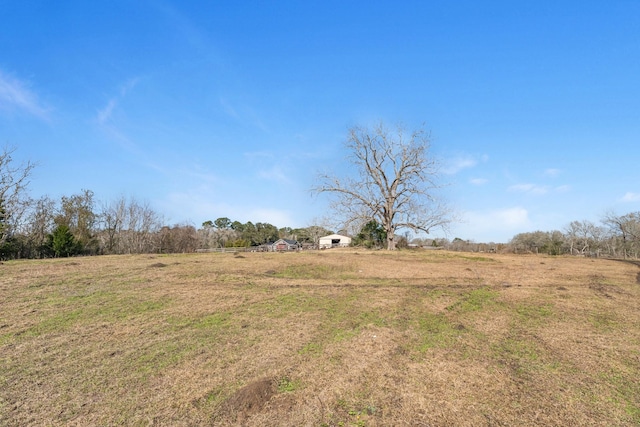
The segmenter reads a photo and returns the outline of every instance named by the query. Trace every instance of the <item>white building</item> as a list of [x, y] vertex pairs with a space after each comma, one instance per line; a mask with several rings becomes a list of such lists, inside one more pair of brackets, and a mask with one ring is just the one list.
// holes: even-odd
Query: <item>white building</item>
[[325, 249], [335, 247], [348, 247], [351, 243], [352, 239], [350, 237], [337, 234], [333, 234], [319, 238], [319, 249]]

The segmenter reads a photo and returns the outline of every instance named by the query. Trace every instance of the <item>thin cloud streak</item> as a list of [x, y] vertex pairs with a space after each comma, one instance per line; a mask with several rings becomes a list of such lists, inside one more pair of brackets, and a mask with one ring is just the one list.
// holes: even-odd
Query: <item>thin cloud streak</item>
[[102, 109], [98, 111], [97, 116], [97, 120], [100, 125], [104, 125], [108, 122], [112, 115], [113, 111], [117, 104], [117, 100], [114, 98], [109, 100], [106, 106]]
[[50, 121], [49, 109], [40, 102], [37, 95], [28, 88], [26, 83], [16, 78], [14, 78], [0, 71], [0, 110], [4, 109], [9, 111], [16, 110], [22, 111], [45, 121]]
[[99, 125], [104, 126], [110, 121], [114, 111], [118, 105], [139, 82], [139, 78], [134, 78], [129, 80], [122, 85], [119, 90], [119, 94], [115, 96], [108, 100], [107, 104], [102, 109], [98, 110], [96, 118]]

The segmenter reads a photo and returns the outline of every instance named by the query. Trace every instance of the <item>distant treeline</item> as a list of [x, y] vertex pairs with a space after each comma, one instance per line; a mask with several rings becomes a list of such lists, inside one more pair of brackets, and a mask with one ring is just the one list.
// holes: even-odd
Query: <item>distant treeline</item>
[[148, 205], [133, 198], [121, 198], [108, 203], [97, 203], [91, 190], [83, 190], [78, 194], [63, 197], [58, 201], [45, 197], [31, 201], [25, 206], [20, 221], [9, 222], [4, 215], [0, 216], [0, 258], [5, 259], [60, 257], [80, 255], [160, 253], [184, 253], [204, 249], [224, 247], [250, 247], [273, 242], [281, 238], [294, 239], [301, 243], [316, 244], [320, 236], [331, 234], [330, 230], [317, 226], [295, 229], [288, 227], [280, 228], [268, 223], [242, 223], [224, 218], [205, 222], [198, 228], [191, 224], [165, 224], [162, 216]]
[[[81, 255], [161, 253], [185, 253], [205, 249], [232, 247], [254, 247], [273, 242], [281, 238], [295, 240], [309, 248], [316, 247], [320, 237], [331, 234], [331, 230], [321, 226], [311, 226], [303, 228], [279, 227], [268, 223], [233, 221], [225, 217], [206, 221], [199, 227], [189, 224], [166, 225], [161, 216], [148, 205], [133, 198], [121, 198], [108, 203], [97, 203], [91, 190], [83, 190], [78, 194], [63, 197], [58, 201], [45, 197], [29, 202], [19, 222], [10, 223], [4, 212], [0, 210], [0, 258], [5, 259], [59, 257]], [[569, 254], [573, 255], [636, 258], [640, 255], [640, 211], [623, 215], [607, 214], [598, 225], [589, 221], [573, 221], [562, 231], [539, 231], [516, 234], [508, 243], [480, 243], [456, 238], [452, 240], [400, 237], [398, 246], [408, 248], [415, 247], [464, 251], [485, 252], [540, 253], [554, 255]], [[362, 226], [359, 232], [354, 235], [353, 244], [370, 248], [383, 247], [385, 238], [383, 229], [373, 220]]]
[[413, 242], [426, 247], [438, 247], [451, 250], [483, 252], [540, 253], [552, 255], [574, 255], [594, 257], [638, 258], [640, 254], [640, 212], [633, 212], [622, 215], [618, 215], [611, 213], [606, 214], [598, 224], [588, 221], [573, 221], [562, 230], [525, 232], [516, 235], [507, 243], [480, 243], [456, 238], [451, 241], [444, 239], [418, 239]]

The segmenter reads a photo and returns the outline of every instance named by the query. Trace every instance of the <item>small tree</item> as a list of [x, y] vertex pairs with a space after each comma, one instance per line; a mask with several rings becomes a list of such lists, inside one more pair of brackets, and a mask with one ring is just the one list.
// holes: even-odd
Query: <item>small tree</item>
[[429, 153], [430, 143], [429, 135], [422, 130], [407, 133], [400, 125], [393, 132], [380, 124], [372, 129], [357, 127], [351, 128], [345, 146], [350, 154], [350, 160], [358, 174], [357, 178], [341, 178], [326, 174], [319, 175], [320, 184], [313, 190], [318, 193], [328, 192], [337, 196], [331, 207], [339, 216], [344, 218], [346, 225], [374, 220], [382, 226], [386, 234], [386, 249], [393, 250], [396, 246], [395, 236], [398, 229], [410, 229], [415, 232], [422, 231], [427, 233], [433, 228], [446, 226], [452, 219], [450, 210], [437, 200], [436, 191], [438, 187], [439, 165]]
[[77, 254], [80, 248], [73, 235], [70, 229], [67, 225], [58, 225], [50, 236], [50, 247], [55, 257], [66, 257]]
[[73, 195], [69, 197], [63, 196], [61, 200], [61, 207], [60, 212], [55, 220], [57, 225], [65, 225], [69, 228], [80, 251], [85, 251], [86, 253], [93, 254], [97, 252], [97, 241], [94, 236], [96, 223], [98, 217], [94, 211], [94, 193], [90, 190], [82, 190], [81, 193]]
[[386, 240], [386, 234], [384, 228], [374, 220], [372, 220], [365, 224], [357, 235], [354, 243], [365, 246], [369, 248], [375, 247], [380, 248], [385, 244]]

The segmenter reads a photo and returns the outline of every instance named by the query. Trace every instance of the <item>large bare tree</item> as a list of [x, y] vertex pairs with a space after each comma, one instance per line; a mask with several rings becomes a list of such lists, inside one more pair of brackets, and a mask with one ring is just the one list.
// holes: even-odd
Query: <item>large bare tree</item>
[[370, 129], [358, 126], [350, 128], [345, 145], [357, 176], [339, 177], [324, 173], [319, 176], [319, 183], [313, 190], [318, 193], [331, 193], [336, 196], [331, 205], [334, 214], [345, 221], [345, 226], [349, 227], [354, 224], [364, 224], [373, 219], [382, 225], [386, 233], [386, 245], [388, 250], [394, 250], [396, 245], [396, 232], [400, 229], [410, 229], [416, 232], [429, 232], [434, 228], [447, 226], [452, 220], [452, 211], [438, 199], [437, 194], [441, 185], [438, 181], [439, 175], [439, 163], [430, 153], [430, 136], [422, 129], [408, 132], [400, 125], [391, 130], [381, 123]]

